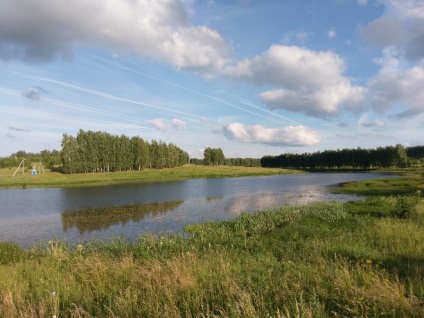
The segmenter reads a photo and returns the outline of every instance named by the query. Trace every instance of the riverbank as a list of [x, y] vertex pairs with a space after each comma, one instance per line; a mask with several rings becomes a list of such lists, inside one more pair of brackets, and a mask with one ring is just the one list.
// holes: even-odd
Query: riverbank
[[393, 175], [393, 178], [386, 178], [344, 183], [332, 188], [330, 192], [341, 194], [352, 194], [369, 196], [394, 195], [408, 195], [424, 189], [424, 170], [417, 170], [413, 171], [405, 169], [403, 170], [386, 171], [386, 173]]
[[134, 243], [119, 239], [107, 241], [95, 241], [72, 245], [61, 242], [50, 242], [25, 251], [12, 244], [0, 243], [0, 317], [131, 317], [392, 317], [422, 317], [424, 313], [424, 205], [419, 202], [417, 217], [409, 219], [394, 218], [391, 213], [396, 207], [396, 199], [374, 199], [351, 203], [320, 203], [308, 206], [282, 208], [277, 210], [243, 215], [231, 221], [189, 226], [190, 237], [174, 236], [144, 236]]
[[[417, 189], [421, 183], [421, 174], [417, 173], [387, 184], [391, 194], [347, 203], [316, 203], [311, 205], [285, 207], [253, 214], [244, 214], [230, 221], [187, 226], [186, 231], [192, 235], [144, 236], [135, 242], [119, 239], [68, 244], [56, 241], [40, 244], [26, 251], [13, 244], [0, 242], [0, 316], [9, 317], [143, 317], [402, 317], [424, 317], [424, 204]], [[381, 185], [380, 181], [364, 181], [362, 187], [374, 194]], [[397, 196], [404, 193], [407, 188], [411, 196]]]
[[45, 172], [41, 172], [34, 176], [27, 170], [24, 175], [20, 170], [13, 176], [16, 169], [0, 169], [0, 188], [15, 188], [70, 187], [79, 187], [134, 183], [155, 182], [181, 180], [197, 178], [241, 177], [244, 176], [260, 176], [284, 174], [300, 173], [300, 171], [284, 169], [255, 167], [221, 166], [186, 165], [182, 167], [163, 169], [149, 169], [138, 171], [133, 171], [106, 173], [64, 174], [46, 169]]

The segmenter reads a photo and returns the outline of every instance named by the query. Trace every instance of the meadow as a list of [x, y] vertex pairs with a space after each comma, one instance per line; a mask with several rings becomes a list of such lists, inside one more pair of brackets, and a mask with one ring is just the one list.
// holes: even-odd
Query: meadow
[[[242, 215], [229, 221], [187, 226], [185, 235], [142, 236], [134, 243], [118, 237], [107, 241], [93, 241], [71, 244], [61, 241], [41, 242], [30, 249], [23, 249], [12, 243], [0, 242], [0, 317], [7, 317], [424, 317], [424, 206], [419, 189], [421, 175], [417, 174], [416, 179], [400, 178], [390, 186], [391, 195], [375, 195], [362, 200], [345, 203], [330, 202], [301, 206], [282, 207], [274, 210]], [[371, 184], [367, 181], [346, 186], [378, 190], [381, 180]]]
[[75, 187], [94, 186], [130, 183], [155, 182], [201, 178], [236, 177], [270, 175], [293, 173], [299, 172], [293, 170], [285, 169], [254, 167], [226, 166], [209, 166], [188, 164], [181, 167], [158, 169], [147, 169], [139, 171], [133, 171], [101, 173], [69, 174], [65, 174], [47, 169], [44, 170], [45, 172], [40, 171], [36, 176], [32, 176], [31, 171], [27, 170], [23, 173], [21, 169], [13, 176], [17, 168], [6, 168], [0, 169], [0, 188], [19, 188], [42, 187]]

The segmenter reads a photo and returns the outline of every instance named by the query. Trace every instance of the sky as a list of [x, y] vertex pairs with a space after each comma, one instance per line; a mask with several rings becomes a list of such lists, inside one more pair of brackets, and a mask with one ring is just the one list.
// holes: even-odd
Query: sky
[[115, 135], [139, 136], [148, 141], [155, 140], [177, 145], [194, 158], [202, 158], [205, 147], [221, 148], [226, 157], [259, 157], [284, 153], [299, 153], [348, 148], [373, 148], [399, 144], [410, 146], [424, 145], [424, 0], [126, 0], [0, 0], [0, 156], [7, 156], [19, 150], [30, 152], [60, 149], [63, 133], [74, 135], [80, 130], [102, 131]]

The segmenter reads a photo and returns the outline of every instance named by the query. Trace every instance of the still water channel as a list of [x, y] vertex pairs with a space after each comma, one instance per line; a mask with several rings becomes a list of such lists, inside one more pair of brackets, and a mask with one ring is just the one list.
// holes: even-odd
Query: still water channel
[[118, 236], [134, 239], [143, 234], [152, 233], [181, 232], [187, 224], [224, 220], [235, 217], [241, 213], [273, 208], [289, 204], [304, 204], [320, 200], [330, 200], [347, 201], [355, 198], [351, 196], [330, 194], [327, 187], [343, 182], [380, 178], [388, 176], [376, 173], [312, 173], [308, 174], [256, 177], [205, 179], [198, 179], [161, 183], [137, 184], [106, 186], [86, 188], [18, 189], [0, 189], [0, 241], [12, 241], [23, 247], [29, 247], [41, 241], [48, 241], [54, 239], [64, 239], [71, 242], [78, 242], [96, 238], [108, 238]]

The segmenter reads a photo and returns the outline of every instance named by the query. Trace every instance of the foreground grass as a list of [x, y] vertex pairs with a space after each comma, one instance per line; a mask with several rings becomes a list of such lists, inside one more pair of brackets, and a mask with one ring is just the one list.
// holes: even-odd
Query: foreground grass
[[161, 181], [181, 180], [195, 178], [237, 177], [246, 176], [256, 176], [295, 173], [296, 171], [283, 169], [254, 167], [216, 166], [186, 165], [182, 167], [154, 170], [156, 169], [148, 169], [140, 171], [133, 171], [105, 173], [69, 174], [63, 174], [46, 169], [44, 173], [40, 173], [36, 176], [32, 176], [28, 170], [23, 176], [20, 170], [13, 178], [13, 175], [16, 169], [6, 168], [0, 169], [0, 188], [16, 188], [39, 187], [73, 187], [105, 185], [124, 183], [156, 182]]
[[175, 236], [145, 236], [133, 244], [122, 239], [92, 242], [76, 245], [54, 242], [25, 251], [12, 244], [0, 243], [0, 317], [122, 317], [424, 317], [424, 205], [419, 203], [417, 218], [401, 220], [390, 217], [396, 198], [376, 198], [350, 203], [323, 203], [299, 207], [286, 207], [278, 210], [243, 215], [231, 221], [188, 226], [189, 237]]

